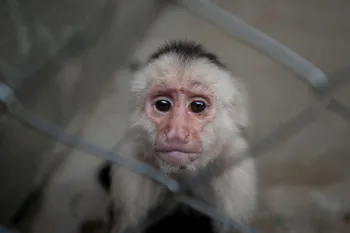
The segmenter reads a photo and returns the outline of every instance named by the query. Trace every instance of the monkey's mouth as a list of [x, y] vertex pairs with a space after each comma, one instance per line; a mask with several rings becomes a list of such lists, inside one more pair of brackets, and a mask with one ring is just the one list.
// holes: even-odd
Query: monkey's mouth
[[187, 152], [175, 150], [169, 151], [163, 150], [165, 151], [157, 150], [157, 155], [159, 158], [161, 160], [167, 164], [173, 166], [186, 166], [190, 164], [194, 161], [198, 159], [200, 157], [200, 153], [194, 152]]

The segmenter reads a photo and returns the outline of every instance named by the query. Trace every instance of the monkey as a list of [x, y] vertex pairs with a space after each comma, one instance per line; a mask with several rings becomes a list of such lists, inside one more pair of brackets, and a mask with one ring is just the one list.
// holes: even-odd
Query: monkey
[[[199, 169], [207, 167], [218, 158], [233, 158], [243, 155], [249, 148], [242, 131], [250, 125], [245, 89], [240, 79], [232, 74], [216, 55], [207, 51], [198, 43], [187, 41], [172, 41], [162, 46], [151, 55], [146, 62], [138, 67], [131, 81], [130, 92], [132, 97], [130, 105], [131, 111], [129, 134], [117, 149], [120, 155], [148, 163], [173, 178], [180, 172], [195, 174]], [[115, 164], [105, 163], [92, 158], [82, 159], [77, 157], [66, 164], [64, 171], [48, 189], [44, 206], [33, 228], [32, 233], [61, 232], [69, 233], [106, 232], [116, 233], [138, 229], [142, 221], [149, 218], [150, 213], [166, 204], [169, 192], [161, 185], [146, 177]], [[191, 190], [193, 195], [205, 199], [223, 216], [242, 223], [247, 222], [256, 208], [257, 196], [257, 178], [255, 172], [255, 161], [248, 156], [241, 163], [225, 171], [222, 175], [211, 180], [209, 184], [203, 184]], [[213, 225], [216, 233], [225, 232], [224, 224], [214, 221]], [[72, 207], [79, 217], [72, 216], [70, 203], [79, 196], [78, 204]], [[74, 171], [77, 166], [85, 169], [78, 178]], [[212, 187], [213, 195], [208, 195], [205, 185]], [[108, 210], [111, 203], [114, 211]], [[107, 223], [101, 227], [101, 221]], [[111, 222], [113, 228], [109, 232]]]
[[[254, 159], [244, 154], [250, 148], [247, 141], [243, 135], [242, 130], [250, 126], [248, 97], [242, 80], [234, 75], [218, 57], [198, 42], [186, 40], [173, 40], [167, 42], [151, 54], [145, 63], [136, 72], [130, 81], [130, 93], [131, 97], [129, 130], [133, 130], [133, 134], [118, 148], [119, 154], [151, 165], [171, 177], [175, 177], [179, 173], [196, 174], [201, 168], [205, 168], [219, 158], [234, 158], [240, 156], [245, 156], [242, 162], [226, 170], [219, 176], [214, 178], [207, 184], [197, 186], [191, 190], [194, 196], [204, 199], [216, 209], [218, 213], [228, 219], [246, 224], [253, 215], [257, 205], [257, 189], [258, 181]], [[116, 214], [111, 233], [116, 233], [137, 230], [141, 222], [148, 218], [150, 211], [158, 208], [166, 202], [169, 192], [165, 187], [149, 178], [117, 165], [112, 165], [110, 169], [109, 188], [114, 210]], [[214, 220], [213, 225], [216, 233], [222, 233], [227, 231], [223, 223]], [[213, 194], [208, 196], [206, 192], [205, 185], [211, 186]]]

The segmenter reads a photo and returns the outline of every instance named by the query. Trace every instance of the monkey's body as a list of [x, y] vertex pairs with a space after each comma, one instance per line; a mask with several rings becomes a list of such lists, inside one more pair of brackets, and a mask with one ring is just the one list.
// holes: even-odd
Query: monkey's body
[[[131, 85], [131, 91], [133, 95], [131, 129], [134, 133], [134, 137], [129, 139], [119, 150], [122, 155], [150, 164], [171, 176], [183, 170], [195, 174], [198, 170], [207, 166], [217, 158], [241, 158], [242, 154], [249, 148], [240, 130], [248, 125], [247, 109], [244, 90], [240, 82], [235, 78], [231, 74], [214, 55], [204, 51], [202, 47], [193, 43], [181, 42], [173, 42], [161, 48], [150, 57], [149, 61], [135, 76]], [[243, 223], [248, 220], [254, 211], [257, 200], [257, 184], [254, 160], [248, 157], [237, 164], [228, 169], [221, 175], [211, 180], [210, 184], [200, 185], [191, 191], [196, 196], [203, 199], [213, 205], [222, 216]], [[165, 200], [168, 191], [161, 185], [146, 177], [137, 174], [129, 170], [115, 165], [112, 169], [112, 179], [111, 194], [117, 215], [114, 233], [138, 228], [140, 221], [145, 219], [150, 210], [159, 207]], [[216, 232], [223, 232], [223, 224], [215, 223]], [[165, 149], [158, 148], [171, 148], [171, 151], [181, 151], [175, 153]], [[208, 195], [208, 185], [213, 192]]]
[[171, 213], [155, 223], [150, 225], [143, 233], [163, 233], [169, 231], [170, 228], [172, 232], [180, 232], [184, 231], [192, 232], [211, 233], [215, 233], [212, 226], [211, 222], [211, 218], [196, 211], [189, 208], [184, 208], [181, 205], [175, 209]]
[[[150, 211], [159, 208], [166, 200], [168, 190], [161, 185], [146, 177], [137, 174], [125, 168], [115, 165], [112, 168], [112, 176], [111, 191], [113, 203], [117, 214], [115, 225], [114, 233], [138, 229], [140, 222], [145, 221]], [[192, 191], [194, 195], [207, 201], [222, 215], [240, 223], [245, 224], [253, 213], [256, 205], [256, 182], [254, 161], [250, 158], [245, 158], [239, 166], [234, 166], [226, 171], [219, 177], [214, 179], [210, 185], [215, 193], [205, 193], [208, 189], [207, 185], [200, 186]], [[134, 154], [127, 149], [136, 148], [140, 148], [135, 145], [128, 148], [120, 148], [121, 154], [126, 155]], [[223, 232], [222, 224], [214, 222], [214, 226], [215, 232]], [[136, 159], [146, 162], [138, 157]], [[213, 197], [215, 199], [207, 199]]]
[[[130, 130], [132, 137], [128, 137], [118, 150], [119, 154], [147, 163], [171, 176], [176, 176], [180, 171], [195, 174], [198, 170], [206, 167], [217, 159], [241, 159], [248, 146], [242, 134], [242, 130], [248, 126], [249, 122], [245, 92], [241, 82], [231, 74], [219, 60], [212, 54], [205, 51], [200, 45], [184, 42], [174, 42], [164, 46], [151, 55], [146, 65], [138, 70], [131, 83], [132, 107]], [[135, 173], [118, 165], [106, 165], [100, 171], [98, 177], [89, 178], [100, 181], [93, 184], [97, 191], [104, 189], [110, 194], [105, 203], [112, 201], [114, 217], [112, 233], [120, 233], [138, 229], [142, 221], [147, 219], [150, 212], [168, 203], [168, 191], [161, 185], [147, 177]], [[254, 211], [257, 204], [257, 180], [254, 159], [247, 157], [223, 172], [220, 176], [216, 177], [206, 184], [201, 184], [191, 190], [194, 195], [210, 203], [225, 218], [244, 223], [249, 220]], [[226, 231], [221, 223], [214, 222], [215, 233], [221, 233]], [[38, 230], [33, 233], [48, 233]], [[101, 198], [106, 193], [100, 193]]]

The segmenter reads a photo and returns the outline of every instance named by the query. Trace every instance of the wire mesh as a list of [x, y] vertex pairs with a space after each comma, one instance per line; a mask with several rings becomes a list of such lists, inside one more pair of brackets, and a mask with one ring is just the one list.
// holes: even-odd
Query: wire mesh
[[[261, 155], [275, 146], [282, 143], [290, 137], [302, 129], [319, 116], [321, 111], [329, 110], [350, 121], [350, 109], [335, 99], [330, 95], [330, 91], [338, 86], [349, 78], [348, 72], [340, 74], [329, 80], [336, 80], [336, 82], [330, 84], [326, 75], [319, 69], [304, 59], [299, 59], [298, 55], [276, 42], [269, 39], [269, 37], [246, 25], [239, 22], [239, 29], [232, 29], [232, 25], [236, 24], [238, 19], [232, 18], [229, 14], [205, 1], [179, 1], [193, 11], [193, 3], [201, 3], [203, 8], [196, 6], [197, 14], [211, 16], [211, 20], [218, 19], [218, 17], [212, 17], [216, 14], [225, 15], [226, 19], [216, 22], [219, 25], [226, 25], [226, 30], [230, 30], [235, 31], [235, 35], [244, 39], [251, 38], [250, 42], [253, 44], [257, 41], [269, 41], [268, 45], [263, 43], [254, 46], [259, 48], [264, 52], [276, 51], [269, 54], [272, 58], [287, 66], [305, 78], [313, 88], [310, 89], [310, 93], [316, 97], [315, 101], [293, 118], [282, 124], [263, 139], [253, 144], [249, 152], [253, 156]], [[254, 232], [254, 230], [233, 221], [229, 221], [224, 217], [219, 215], [215, 209], [203, 201], [193, 196], [185, 195], [187, 191], [199, 185], [208, 183], [212, 179], [223, 173], [226, 169], [230, 168], [240, 162], [235, 159], [226, 160], [219, 158], [193, 177], [188, 177], [180, 176], [175, 179], [169, 177], [147, 164], [125, 157], [121, 156], [114, 152], [100, 147], [94, 143], [84, 140], [77, 136], [66, 133], [63, 129], [55, 125], [34, 113], [25, 109], [22, 105], [16, 98], [13, 91], [6, 84], [0, 84], [0, 101], [6, 105], [8, 114], [36, 129], [66, 144], [80, 149], [104, 159], [127, 168], [137, 173], [148, 177], [165, 186], [168, 190], [175, 194], [177, 201], [227, 225], [243, 232]], [[231, 29], [227, 29], [227, 21], [231, 21]], [[0, 228], [0, 232], [9, 232], [8, 230]], [[245, 33], [250, 30], [250, 33]]]
[[[12, 91], [7, 85], [0, 84], [0, 98], [7, 105], [8, 113], [25, 123], [36, 129], [53, 137], [60, 141], [83, 150], [107, 160], [125, 167], [143, 175], [148, 176], [166, 187], [172, 192], [177, 193], [180, 191], [180, 186], [187, 188], [193, 187], [207, 182], [214, 177], [219, 175], [226, 169], [236, 165], [238, 161], [234, 160], [226, 161], [222, 160], [217, 161], [194, 177], [184, 179], [180, 182], [170, 178], [148, 165], [132, 159], [123, 157], [114, 152], [102, 148], [90, 142], [84, 140], [76, 136], [65, 133], [64, 130], [53, 124], [41, 117], [25, 109], [15, 98]], [[323, 105], [319, 102], [312, 104], [298, 115], [282, 125], [265, 138], [253, 145], [251, 152], [255, 157], [283, 141], [304, 127], [319, 115], [318, 112], [327, 108], [341, 115], [350, 120], [348, 113], [350, 110], [336, 100], [332, 99]], [[195, 198], [181, 195], [178, 201], [193, 208], [202, 213], [225, 223], [227, 221], [222, 217], [212, 208], [202, 201], [196, 200]], [[245, 227], [235, 222], [231, 222], [232, 227], [247, 232], [252, 232]]]

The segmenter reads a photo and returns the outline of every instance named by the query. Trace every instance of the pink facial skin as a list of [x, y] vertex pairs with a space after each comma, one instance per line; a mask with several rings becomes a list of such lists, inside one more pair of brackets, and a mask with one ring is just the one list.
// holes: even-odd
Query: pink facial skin
[[[201, 156], [203, 149], [202, 142], [200, 136], [205, 126], [214, 118], [215, 112], [213, 105], [212, 96], [210, 91], [202, 85], [196, 84], [197, 88], [193, 88], [193, 85], [184, 86], [172, 86], [156, 85], [151, 88], [146, 103], [146, 113], [148, 118], [157, 125], [158, 131], [154, 145], [154, 149], [159, 159], [171, 166], [186, 166], [196, 160]], [[195, 100], [205, 104], [205, 110], [200, 112], [194, 112], [190, 106]], [[159, 111], [156, 106], [157, 101], [165, 101], [171, 104], [171, 108], [166, 111]]]

